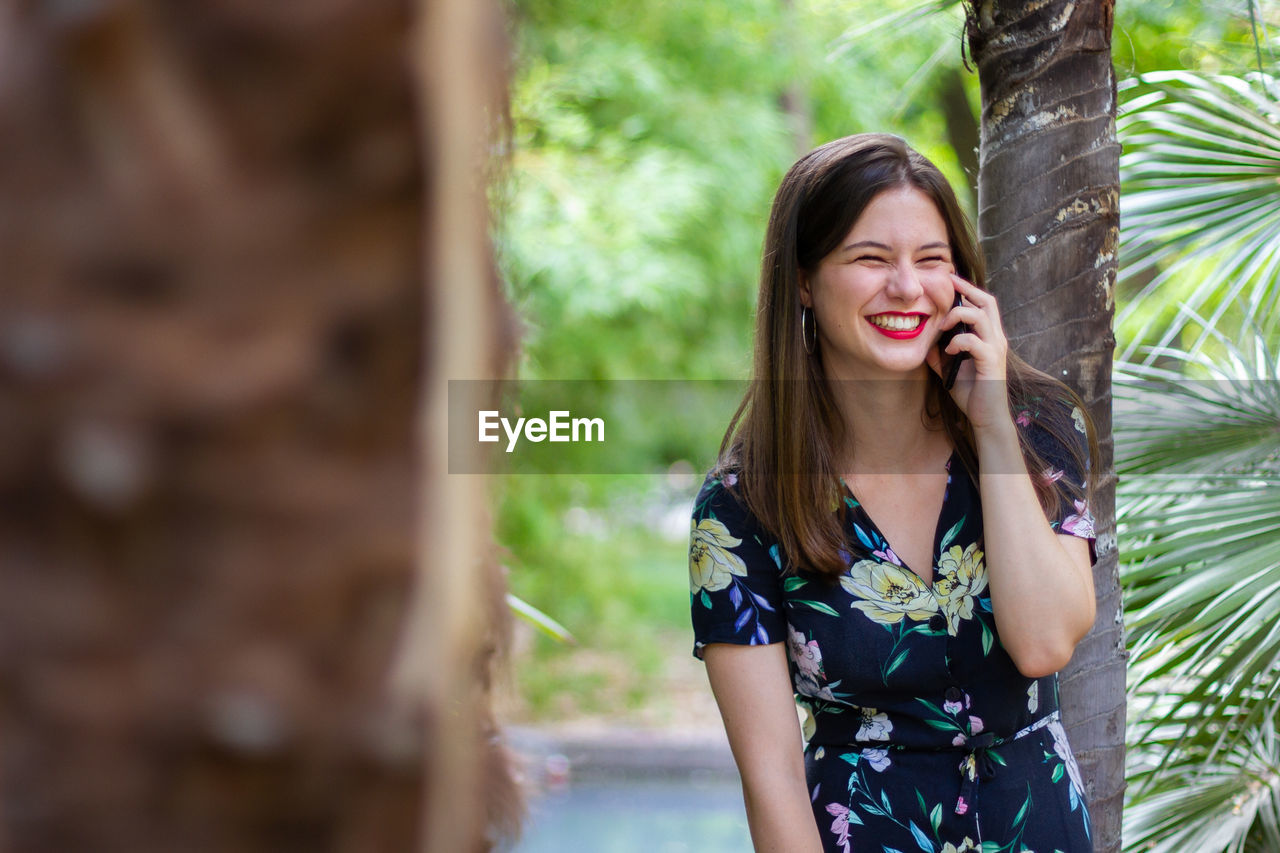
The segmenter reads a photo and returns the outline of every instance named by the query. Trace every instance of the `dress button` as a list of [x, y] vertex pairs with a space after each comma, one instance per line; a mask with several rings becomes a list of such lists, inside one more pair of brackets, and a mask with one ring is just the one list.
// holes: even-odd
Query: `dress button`
[[951, 686], [946, 689], [944, 696], [947, 702], [960, 702], [963, 697], [962, 691], [957, 686]]
[[940, 614], [938, 614], [931, 617], [928, 623], [929, 630], [937, 632], [944, 630], [947, 626], [946, 617]]

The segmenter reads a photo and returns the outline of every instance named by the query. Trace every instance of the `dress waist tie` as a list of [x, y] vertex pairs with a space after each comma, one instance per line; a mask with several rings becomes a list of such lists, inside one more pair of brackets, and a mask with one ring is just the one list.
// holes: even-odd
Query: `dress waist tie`
[[[980, 782], [989, 781], [995, 774], [996, 763], [990, 751], [1002, 745], [1021, 739], [1059, 719], [1059, 712], [1055, 711], [1009, 737], [998, 737], [989, 732], [967, 738], [964, 744], [953, 748], [967, 751], [959, 766], [962, 779], [960, 792], [955, 808], [956, 815], [965, 815], [975, 800]], [[938, 751], [946, 751], [945, 747]]]
[[967, 737], [963, 743], [927, 748], [913, 748], [898, 744], [857, 742], [848, 727], [854, 721], [837, 718], [822, 721], [808, 745], [849, 745], [866, 749], [883, 749], [893, 751], [904, 751], [914, 749], [930, 752], [945, 752], [960, 753], [964, 756], [958, 767], [961, 777], [961, 788], [955, 807], [955, 814], [964, 815], [969, 811], [976, 799], [979, 784], [994, 777], [1000, 759], [992, 757], [992, 750], [1023, 738], [1060, 719], [1057, 709], [1010, 736], [1000, 737], [990, 732]]

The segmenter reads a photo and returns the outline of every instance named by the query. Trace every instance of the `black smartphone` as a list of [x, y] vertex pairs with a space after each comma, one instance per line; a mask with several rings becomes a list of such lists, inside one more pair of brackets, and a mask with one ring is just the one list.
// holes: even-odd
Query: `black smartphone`
[[[972, 331], [971, 327], [963, 322], [941, 333], [938, 344], [940, 352], [950, 359], [944, 383], [944, 389], [949, 391], [953, 386], [958, 374], [959, 369], [963, 361], [970, 357], [969, 353], [963, 351], [955, 356], [948, 356], [944, 350], [955, 336], [962, 333], [968, 333]], [[963, 303], [961, 295], [957, 291], [952, 307], [960, 307]]]

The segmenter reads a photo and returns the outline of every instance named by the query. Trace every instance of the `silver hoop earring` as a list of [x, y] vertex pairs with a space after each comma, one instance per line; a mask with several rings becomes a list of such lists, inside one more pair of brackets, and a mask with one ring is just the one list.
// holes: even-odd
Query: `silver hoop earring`
[[801, 319], [802, 343], [807, 353], [811, 355], [814, 354], [816, 347], [816, 320], [807, 306], [802, 306]]

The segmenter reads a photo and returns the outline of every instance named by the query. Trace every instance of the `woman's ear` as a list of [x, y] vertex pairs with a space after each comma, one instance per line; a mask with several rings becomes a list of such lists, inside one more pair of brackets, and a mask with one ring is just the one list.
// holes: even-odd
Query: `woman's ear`
[[812, 308], [812, 296], [808, 277], [802, 270], [798, 274], [798, 286], [799, 296], [802, 306]]

